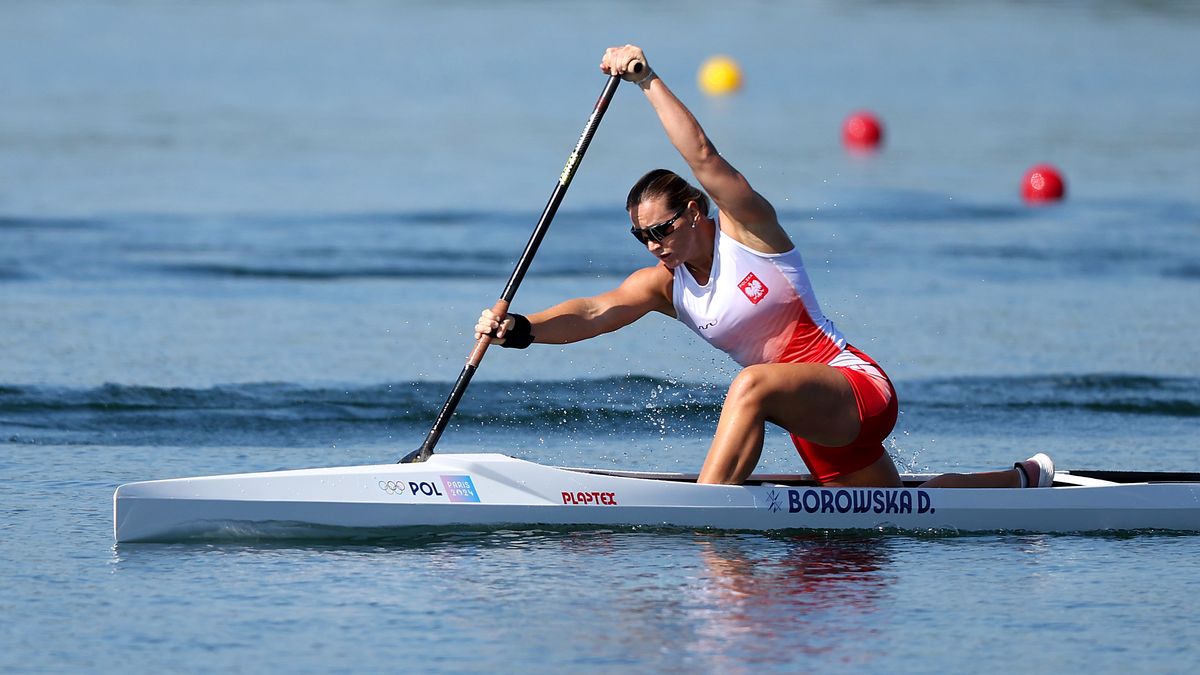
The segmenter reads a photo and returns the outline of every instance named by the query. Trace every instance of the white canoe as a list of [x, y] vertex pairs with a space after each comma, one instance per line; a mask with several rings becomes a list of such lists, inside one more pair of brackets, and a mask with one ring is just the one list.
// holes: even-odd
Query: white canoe
[[633, 526], [743, 530], [844, 530], [1081, 532], [1150, 529], [1200, 532], [1200, 474], [1058, 471], [1054, 487], [1038, 489], [927, 489], [916, 487], [927, 476], [905, 475], [906, 488], [822, 488], [803, 476], [757, 475], [741, 486], [697, 485], [694, 475], [613, 471], [545, 466], [499, 454], [437, 454], [424, 463], [351, 466], [137, 482], [120, 486], [114, 494], [114, 529], [117, 542], [255, 538], [322, 538], [378, 534], [399, 535], [414, 528], [628, 527]]

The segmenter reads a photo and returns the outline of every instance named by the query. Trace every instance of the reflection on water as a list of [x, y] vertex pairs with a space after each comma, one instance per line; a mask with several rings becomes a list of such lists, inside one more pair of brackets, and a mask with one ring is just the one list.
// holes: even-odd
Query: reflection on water
[[759, 663], [779, 663], [803, 655], [836, 655], [844, 663], [868, 663], [883, 654], [877, 649], [876, 613], [889, 602], [893, 577], [888, 571], [890, 561], [889, 540], [882, 538], [831, 538], [820, 535], [716, 537], [699, 543], [706, 572], [697, 585], [704, 601], [697, 606], [694, 618], [699, 623], [693, 650], [730, 663], [713, 663], [722, 670]]
[[[538, 620], [538, 649], [575, 654], [644, 654], [648, 644], [668, 648], [684, 665], [713, 673], [802, 664], [810, 658], [847, 664], [874, 663], [886, 655], [886, 631], [896, 603], [894, 595], [896, 540], [892, 537], [697, 533], [654, 531], [490, 531], [431, 531], [425, 536], [365, 541], [152, 544], [113, 548], [111, 572], [130, 581], [165, 570], [186, 580], [202, 577], [282, 564], [305, 570], [303, 582], [280, 581], [285, 587], [316, 583], [331, 591], [329, 604], [336, 608], [387, 607], [393, 618], [407, 620], [427, 609], [453, 605], [455, 617], [472, 625], [487, 626], [492, 640], [531, 639], [526, 621], [498, 624], [489, 619], [501, 608], [517, 617], [557, 617], [553, 628]], [[227, 585], [224, 592], [239, 595], [258, 583], [256, 573]]]
[[[38, 615], [77, 634], [138, 612], [146, 627], [103, 643], [115, 659], [181, 628], [202, 645], [242, 645], [242, 649], [206, 652], [207, 666], [237, 669], [248, 648], [281, 662], [297, 658], [292, 644], [270, 638], [281, 630], [317, 645], [331, 633], [417, 636], [397, 641], [385, 657], [420, 666], [434, 654], [437, 672], [509, 671], [533, 663], [535, 672], [813, 672], [911, 669], [920, 657], [923, 669], [965, 673], [977, 667], [978, 651], [946, 648], [994, 643], [996, 626], [1028, 634], [1021, 621], [1093, 640], [1130, 626], [1176, 626], [1147, 636], [1148, 644], [1119, 658], [1157, 660], [1158, 670], [1176, 671], [1179, 645], [1190, 645], [1189, 568], [1158, 576], [1145, 565], [1194, 558], [1196, 537], [992, 535], [954, 537], [856, 534], [838, 535], [725, 533], [636, 528], [599, 531], [561, 529], [430, 531], [413, 536], [354, 541], [152, 544], [112, 547], [104, 579], [91, 578], [113, 601], [95, 612], [81, 614], [70, 602], [37, 608]], [[1113, 579], [1131, 576], [1141, 582], [1133, 592], [1114, 591]], [[1011, 594], [1017, 586], [1034, 592]]]

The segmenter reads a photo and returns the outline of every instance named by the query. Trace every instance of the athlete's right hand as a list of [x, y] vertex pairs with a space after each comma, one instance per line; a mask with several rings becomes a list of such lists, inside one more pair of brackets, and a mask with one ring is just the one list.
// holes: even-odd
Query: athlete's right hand
[[515, 320], [507, 316], [501, 321], [491, 309], [483, 309], [475, 327], [475, 336], [476, 342], [486, 335], [491, 336], [493, 344], [500, 345], [504, 343], [504, 335], [513, 327]]
[[[607, 49], [602, 59], [600, 67], [605, 74], [620, 76], [627, 81], [634, 82], [640, 82], [650, 76], [651, 70], [647, 59], [642, 49], [634, 45], [627, 44], [620, 47], [611, 47]], [[633, 70], [639, 65], [643, 70]]]

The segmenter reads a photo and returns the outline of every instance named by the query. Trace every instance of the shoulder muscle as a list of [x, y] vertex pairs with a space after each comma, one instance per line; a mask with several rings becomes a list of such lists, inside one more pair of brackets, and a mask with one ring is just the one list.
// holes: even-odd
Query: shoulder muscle
[[596, 298], [599, 308], [609, 310], [630, 311], [636, 314], [630, 321], [634, 320], [653, 310], [674, 317], [674, 309], [672, 298], [673, 272], [660, 263], [654, 266], [640, 269], [632, 273], [616, 288]]

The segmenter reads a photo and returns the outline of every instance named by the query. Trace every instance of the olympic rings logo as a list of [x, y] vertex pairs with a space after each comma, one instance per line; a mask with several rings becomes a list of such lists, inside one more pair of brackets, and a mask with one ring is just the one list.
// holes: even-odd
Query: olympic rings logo
[[390, 495], [401, 494], [405, 491], [405, 486], [403, 482], [399, 481], [392, 481], [379, 481], [378, 484], [381, 490]]

